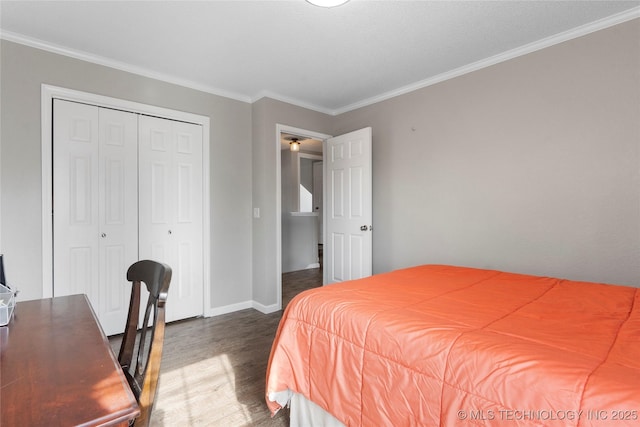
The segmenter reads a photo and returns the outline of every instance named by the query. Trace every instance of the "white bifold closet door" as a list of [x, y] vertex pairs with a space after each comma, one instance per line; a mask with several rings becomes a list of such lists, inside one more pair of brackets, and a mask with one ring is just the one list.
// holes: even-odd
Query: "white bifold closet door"
[[161, 261], [172, 267], [173, 273], [166, 305], [166, 319], [170, 321], [201, 315], [203, 311], [203, 270], [202, 141], [202, 127], [198, 125], [146, 116], [139, 117], [139, 174], [140, 258]]
[[136, 114], [54, 99], [54, 155], [53, 159], [54, 207], [53, 225], [54, 241], [54, 296], [83, 293], [87, 295], [105, 332], [110, 335], [123, 332], [129, 303], [130, 285], [126, 279], [126, 268], [138, 259], [137, 145], [138, 129]]
[[166, 308], [166, 321], [172, 321], [202, 315], [204, 310], [203, 291], [203, 203], [202, 126], [63, 100], [54, 100], [53, 139], [53, 261], [54, 297], [82, 293], [87, 294], [105, 333], [109, 335], [122, 333], [126, 322], [131, 285], [126, 278], [127, 268], [139, 259], [151, 259], [167, 263], [173, 271]]

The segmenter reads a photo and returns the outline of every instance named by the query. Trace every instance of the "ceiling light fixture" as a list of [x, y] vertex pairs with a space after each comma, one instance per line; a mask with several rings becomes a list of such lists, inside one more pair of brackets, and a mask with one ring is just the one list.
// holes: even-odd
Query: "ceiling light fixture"
[[350, 0], [307, 0], [307, 2], [317, 6], [328, 8], [339, 6], [348, 2]]
[[290, 151], [295, 152], [299, 152], [300, 150], [300, 143], [298, 139], [299, 138], [291, 138], [290, 147]]

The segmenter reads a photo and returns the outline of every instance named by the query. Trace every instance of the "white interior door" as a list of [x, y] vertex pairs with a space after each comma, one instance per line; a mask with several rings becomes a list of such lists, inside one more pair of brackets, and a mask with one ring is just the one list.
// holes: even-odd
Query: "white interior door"
[[372, 275], [372, 131], [370, 127], [328, 139], [326, 145], [324, 162], [326, 166], [326, 195], [325, 199], [326, 212], [325, 219], [327, 240], [324, 246], [325, 257], [324, 270], [324, 283], [332, 283], [365, 277]]
[[172, 321], [202, 315], [204, 306], [203, 295], [203, 225], [202, 138], [202, 126], [147, 116], [140, 116], [139, 152], [140, 220], [140, 259], [151, 259], [166, 263], [173, 269], [166, 309], [166, 321]]
[[128, 308], [130, 285], [126, 279], [126, 271], [129, 265], [137, 260], [137, 118], [135, 114], [60, 100], [54, 100], [53, 176], [54, 212], [53, 220], [54, 242], [53, 254], [54, 276], [54, 296], [86, 293], [105, 332], [109, 335], [123, 332]]

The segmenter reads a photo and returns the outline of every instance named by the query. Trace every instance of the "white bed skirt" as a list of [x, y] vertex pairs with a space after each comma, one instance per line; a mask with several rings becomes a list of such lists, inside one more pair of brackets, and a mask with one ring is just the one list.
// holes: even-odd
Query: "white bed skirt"
[[318, 405], [307, 399], [302, 394], [294, 393], [288, 390], [283, 392], [269, 394], [269, 398], [273, 401], [277, 401], [282, 406], [289, 405], [290, 409], [290, 427], [346, 427], [341, 422]]
[[344, 427], [344, 425], [334, 417], [319, 406], [307, 399], [302, 394], [294, 393], [291, 398], [290, 405], [290, 427]]

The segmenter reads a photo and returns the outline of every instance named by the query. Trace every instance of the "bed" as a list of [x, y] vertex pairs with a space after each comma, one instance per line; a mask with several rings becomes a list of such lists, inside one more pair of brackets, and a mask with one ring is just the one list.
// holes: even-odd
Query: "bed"
[[[266, 403], [273, 414], [291, 401], [308, 403], [341, 426], [452, 426], [456, 425], [519, 426], [640, 426], [640, 292], [638, 288], [574, 281], [480, 269], [438, 265], [423, 265], [305, 291], [293, 299], [283, 314], [270, 354], [266, 382]], [[326, 422], [304, 421], [292, 412], [292, 423], [314, 425]]]

